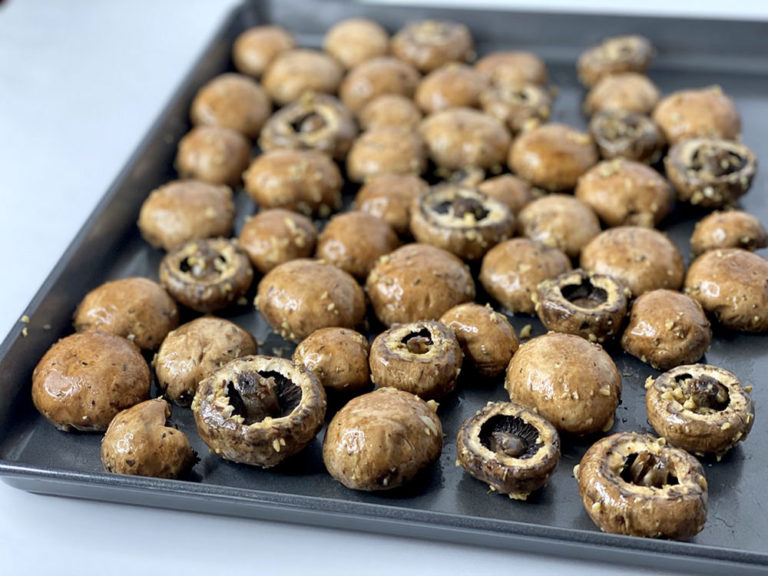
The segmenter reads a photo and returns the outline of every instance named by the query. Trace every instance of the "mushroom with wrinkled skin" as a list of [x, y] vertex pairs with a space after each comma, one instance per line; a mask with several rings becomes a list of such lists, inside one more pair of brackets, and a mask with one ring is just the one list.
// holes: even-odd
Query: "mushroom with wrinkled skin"
[[301, 98], [303, 94], [310, 92], [332, 94], [336, 93], [344, 76], [344, 70], [338, 61], [326, 54], [317, 50], [295, 48], [280, 53], [271, 63], [262, 77], [263, 86], [274, 102], [280, 105], [285, 105]]
[[409, 64], [396, 58], [383, 56], [368, 60], [356, 66], [349, 71], [341, 84], [339, 92], [341, 100], [354, 113], [358, 113], [369, 103], [383, 95], [392, 94], [412, 98], [421, 77], [418, 71]]
[[741, 130], [741, 119], [732, 99], [724, 93], [718, 85], [706, 88], [685, 90], [672, 93], [660, 101], [654, 110], [652, 118], [662, 131], [671, 146], [684, 139], [693, 138], [703, 138], [737, 140]]
[[491, 490], [508, 495], [511, 499], [525, 500], [530, 493], [541, 488], [545, 485], [557, 466], [560, 455], [560, 441], [556, 430], [545, 418], [526, 408], [509, 402], [489, 403], [467, 419], [460, 428], [457, 439], [457, 462], [470, 474], [479, 480], [488, 484]]
[[559, 249], [571, 258], [578, 258], [582, 248], [601, 232], [600, 224], [594, 210], [586, 203], [579, 199], [569, 195], [561, 194], [551, 194], [535, 200], [526, 205], [520, 212], [518, 216], [518, 226], [522, 235], [550, 247]]
[[456, 22], [432, 20], [409, 22], [394, 35], [391, 42], [391, 48], [393, 55], [402, 60], [409, 63], [423, 72], [428, 72], [436, 69], [450, 62], [465, 62], [474, 58], [473, 40], [468, 28], [464, 25]]
[[482, 57], [475, 63], [475, 67], [478, 71], [488, 75], [492, 83], [498, 85], [511, 85], [534, 84], [544, 86], [548, 81], [548, 74], [546, 66], [543, 60], [531, 52], [519, 51], [496, 51]]
[[490, 198], [494, 198], [504, 203], [509, 207], [513, 214], [517, 215], [524, 206], [531, 202], [533, 198], [530, 185], [527, 181], [510, 174], [502, 174], [502, 175], [490, 178], [481, 182], [477, 186], [478, 190]]
[[410, 236], [411, 207], [414, 199], [429, 191], [429, 185], [422, 179], [415, 175], [408, 175], [385, 174], [368, 179], [358, 192], [355, 202], [355, 208], [380, 218], [386, 222], [401, 236]]
[[175, 161], [175, 166], [181, 178], [190, 178], [218, 185], [223, 184], [236, 187], [241, 181], [243, 172], [247, 167], [250, 160], [251, 150], [250, 142], [240, 133], [224, 127], [202, 125], [194, 128], [180, 140]]
[[257, 138], [263, 126], [272, 112], [272, 105], [266, 93], [260, 85], [249, 77], [233, 73], [225, 73], [212, 79], [199, 90], [191, 105], [190, 116], [194, 125], [218, 126], [234, 130], [251, 139]]
[[653, 82], [645, 75], [632, 72], [604, 76], [591, 89], [585, 98], [584, 107], [585, 112], [590, 115], [603, 111], [614, 111], [621, 110], [642, 115], [650, 115], [660, 98], [660, 92]]
[[644, 73], [649, 65], [654, 53], [653, 47], [648, 39], [638, 35], [629, 35], [606, 38], [597, 46], [587, 49], [580, 56], [577, 63], [579, 79], [583, 85], [590, 87], [594, 85], [601, 79], [610, 75], [629, 72]]
[[305, 368], [316, 376], [325, 389], [347, 394], [359, 393], [369, 388], [371, 383], [369, 364], [369, 344], [365, 336], [353, 330], [332, 327], [320, 329], [312, 333], [297, 346], [292, 358], [294, 363]]
[[389, 48], [389, 35], [383, 27], [374, 21], [364, 18], [350, 18], [341, 21], [332, 26], [326, 33], [323, 43], [323, 49], [349, 69], [367, 60], [388, 54]]
[[275, 58], [281, 53], [294, 48], [295, 44], [293, 35], [280, 26], [258, 26], [250, 28], [239, 35], [235, 41], [232, 52], [233, 60], [236, 68], [241, 72], [257, 78], [261, 76]]
[[487, 114], [503, 122], [510, 130], [514, 134], [530, 129], [547, 121], [550, 116], [552, 101], [550, 93], [543, 87], [533, 84], [514, 85], [504, 84], [492, 84], [482, 91], [479, 98], [482, 109]]
[[406, 128], [393, 127], [372, 129], [363, 132], [353, 143], [346, 160], [347, 177], [352, 182], [365, 182], [367, 179], [386, 174], [407, 174], [420, 175], [425, 171], [427, 161], [424, 141], [418, 132]]
[[589, 122], [589, 130], [599, 150], [601, 157], [605, 159], [623, 158], [651, 165], [656, 163], [662, 156], [666, 145], [666, 141], [659, 128], [649, 117], [630, 112], [620, 110], [596, 113]]
[[245, 221], [238, 238], [239, 245], [248, 256], [255, 269], [265, 274], [278, 265], [291, 260], [310, 257], [314, 254], [318, 234], [312, 220], [299, 213], [279, 208], [263, 210]]
[[478, 105], [480, 96], [487, 84], [486, 77], [468, 65], [451, 62], [431, 72], [424, 77], [417, 88], [414, 98], [417, 105], [427, 114], [449, 109], [464, 107], [470, 108]]
[[402, 95], [396, 94], [383, 94], [368, 102], [358, 113], [358, 119], [362, 129], [372, 129], [390, 127], [396, 127], [417, 130], [422, 118], [422, 113], [413, 100]]
[[698, 256], [706, 251], [727, 248], [740, 248], [750, 251], [754, 251], [768, 246], [768, 232], [756, 216], [740, 210], [733, 210], [724, 212], [715, 212], [700, 220], [696, 225], [690, 240], [691, 248], [694, 256]]

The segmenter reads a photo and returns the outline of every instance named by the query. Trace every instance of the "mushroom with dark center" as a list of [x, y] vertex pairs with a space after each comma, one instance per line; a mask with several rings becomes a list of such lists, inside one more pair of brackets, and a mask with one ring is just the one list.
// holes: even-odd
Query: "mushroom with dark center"
[[593, 309], [606, 303], [608, 299], [608, 293], [604, 288], [593, 285], [589, 277], [585, 277], [583, 281], [577, 284], [571, 284], [563, 286], [560, 290], [564, 298], [576, 306], [582, 308]]
[[652, 164], [659, 160], [665, 145], [665, 141], [659, 129], [649, 117], [623, 110], [608, 110], [596, 113], [590, 122], [589, 129], [599, 149], [601, 155], [604, 159], [623, 158], [646, 164]]
[[539, 432], [535, 427], [519, 417], [501, 415], [497, 415], [484, 422], [480, 430], [480, 442], [491, 451], [503, 454], [510, 457], [523, 459], [533, 457], [540, 447], [537, 443], [539, 439]]
[[416, 332], [409, 334], [402, 339], [402, 343], [405, 344], [409, 352], [413, 354], [424, 354], [428, 352], [433, 343], [430, 331], [426, 327]]
[[302, 133], [309, 133], [318, 131], [326, 127], [327, 124], [325, 118], [321, 115], [315, 112], [310, 112], [295, 119], [290, 122], [290, 125], [295, 132]]
[[684, 408], [703, 414], [715, 411], [718, 412], [722, 411], [728, 406], [729, 400], [728, 389], [714, 378], [706, 374], [702, 374], [695, 378], [690, 374], [680, 374], [675, 377], [675, 382], [678, 384], [683, 396], [686, 400], [684, 404]]
[[213, 250], [207, 244], [199, 249], [196, 254], [187, 257], [182, 260], [179, 266], [180, 271], [191, 276], [196, 279], [205, 280], [210, 280], [220, 274], [226, 267], [227, 260], [225, 256]]
[[640, 486], [657, 488], [661, 488], [666, 485], [678, 485], [678, 481], [663, 459], [647, 451], [630, 454], [625, 461], [624, 466], [620, 474], [621, 478], [626, 482]]
[[746, 159], [742, 156], [735, 152], [723, 149], [698, 147], [693, 154], [688, 170], [695, 172], [700, 172], [707, 176], [719, 177], [736, 172], [742, 169], [746, 163]]
[[227, 396], [234, 409], [233, 414], [243, 417], [246, 425], [263, 421], [266, 417], [279, 418], [290, 414], [299, 404], [301, 400], [301, 388], [297, 386], [280, 373], [272, 371], [263, 373], [251, 372], [240, 374], [236, 380], [227, 382]]

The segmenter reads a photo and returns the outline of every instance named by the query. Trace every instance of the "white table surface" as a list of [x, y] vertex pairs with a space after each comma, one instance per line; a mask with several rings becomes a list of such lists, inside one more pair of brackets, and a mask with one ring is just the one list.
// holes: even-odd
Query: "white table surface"
[[[235, 0], [109, 1], [87, 0], [11, 0], [0, 5], [0, 260], [3, 264], [0, 285], [0, 338], [12, 330], [19, 330], [22, 311], [139, 141]], [[634, 575], [646, 573], [636, 569], [416, 540], [33, 495], [0, 484], [0, 574], [167, 573], [180, 565], [187, 576], [235, 570], [265, 574], [388, 574], [400, 571], [409, 574], [509, 573]], [[719, 1], [700, 0], [693, 9], [689, 3], [633, 0], [624, 4], [623, 10], [768, 18], [768, 3], [742, 2], [737, 8]], [[615, 9], [615, 1], [506, 2], [524, 6], [568, 6], [588, 10]], [[483, 5], [504, 3], [486, 0]]]

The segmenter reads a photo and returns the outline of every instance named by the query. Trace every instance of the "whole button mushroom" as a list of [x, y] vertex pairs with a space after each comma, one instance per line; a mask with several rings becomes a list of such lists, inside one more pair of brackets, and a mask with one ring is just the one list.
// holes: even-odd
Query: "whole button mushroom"
[[272, 100], [281, 106], [297, 100], [304, 94], [309, 92], [333, 94], [337, 92], [344, 75], [343, 67], [333, 58], [322, 52], [308, 49], [292, 49], [280, 53], [272, 62], [264, 74], [262, 80], [263, 85]]
[[655, 52], [649, 40], [639, 35], [628, 35], [605, 38], [600, 45], [585, 50], [580, 56], [577, 63], [579, 79], [583, 85], [590, 87], [606, 76], [628, 72], [645, 73]]
[[354, 142], [346, 160], [347, 175], [348, 179], [354, 182], [364, 182], [368, 179], [385, 174], [407, 174], [420, 175], [425, 171], [427, 162], [424, 142], [422, 138], [417, 132], [404, 128], [393, 127], [373, 129], [363, 132]]
[[293, 355], [293, 362], [297, 365], [302, 366], [316, 376], [325, 389], [345, 394], [356, 394], [370, 388], [371, 381], [369, 366], [369, 344], [365, 336], [353, 330], [332, 327], [320, 329], [312, 333], [298, 345]]
[[429, 185], [417, 175], [406, 175], [385, 174], [368, 179], [358, 192], [355, 202], [356, 209], [366, 212], [385, 221], [401, 236], [410, 236], [411, 209], [414, 199], [429, 191]]
[[422, 119], [422, 112], [411, 99], [398, 94], [382, 94], [369, 102], [358, 112], [358, 119], [361, 126], [364, 130], [389, 127], [398, 127], [413, 130], [417, 129]]
[[449, 63], [431, 72], [423, 78], [416, 91], [414, 99], [417, 104], [424, 112], [428, 114], [451, 108], [468, 107], [474, 107], [478, 105], [481, 92], [486, 88], [487, 82], [486, 77], [468, 65], [456, 63]]
[[257, 138], [263, 126], [272, 111], [271, 102], [262, 87], [252, 79], [239, 74], [227, 73], [216, 77], [202, 87], [191, 104], [190, 113], [193, 124], [219, 126], [234, 130], [252, 139]]
[[180, 140], [175, 162], [176, 168], [181, 178], [190, 178], [214, 184], [224, 184], [235, 187], [242, 181], [242, 175], [250, 160], [251, 148], [250, 142], [239, 132], [219, 126], [204, 126], [196, 126]]
[[398, 58], [411, 64], [422, 72], [428, 72], [436, 69], [450, 62], [465, 62], [474, 58], [473, 39], [467, 27], [460, 23], [448, 21], [430, 20], [424, 20], [408, 23], [393, 36], [391, 45], [392, 53]]
[[622, 347], [627, 352], [658, 370], [667, 370], [677, 365], [690, 363], [699, 360], [709, 348], [712, 336], [710, 325], [700, 304], [690, 296], [669, 290], [660, 289], [647, 292], [633, 302], [628, 324], [622, 338]]
[[666, 146], [666, 141], [659, 128], [649, 117], [621, 110], [596, 113], [589, 122], [589, 130], [599, 150], [601, 156], [605, 159], [624, 158], [629, 160], [651, 165], [656, 163], [661, 158]]
[[198, 460], [196, 453], [190, 446], [188, 438], [183, 432], [167, 425], [167, 421], [171, 414], [170, 404], [160, 397], [142, 402], [117, 414], [110, 424], [101, 443], [101, 461], [106, 471], [113, 473], [175, 479], [190, 469]]
[[436, 413], [437, 403], [423, 401], [415, 395], [392, 388], [383, 388], [353, 399], [337, 412], [329, 424], [323, 443], [323, 461], [331, 476], [350, 489], [368, 491], [390, 490], [402, 486], [411, 480], [421, 471], [436, 461], [442, 449], [442, 426]]
[[725, 94], [718, 85], [706, 88], [677, 91], [661, 100], [654, 110], [652, 117], [664, 134], [665, 138], [672, 145], [686, 138], [713, 138], [729, 140], [737, 140], [741, 130], [741, 119], [732, 99]]
[[343, 64], [345, 68], [349, 69], [369, 59], [387, 54], [389, 50], [389, 36], [385, 29], [377, 23], [371, 20], [363, 18], [350, 18], [337, 23], [329, 29], [325, 36], [323, 44], [325, 51]]
[[478, 190], [487, 196], [498, 200], [506, 204], [510, 209], [513, 214], [517, 215], [533, 198], [530, 185], [527, 181], [510, 174], [504, 174], [487, 179], [481, 182], [477, 186]]
[[544, 61], [533, 53], [522, 51], [496, 51], [482, 57], [475, 63], [475, 67], [478, 71], [488, 75], [493, 85], [517, 85], [532, 84], [544, 86], [548, 81], [547, 69]]
[[298, 213], [283, 209], [276, 208], [263, 210], [253, 217], [246, 220], [238, 237], [239, 245], [247, 254], [255, 269], [262, 273], [267, 273], [279, 264], [299, 258], [309, 258], [314, 254], [318, 234], [312, 220]]
[[90, 330], [84, 333], [70, 335], [56, 342], [45, 354], [34, 369], [32, 377], [32, 399], [36, 408], [49, 422], [61, 431], [104, 431], [117, 413], [149, 398], [151, 379], [149, 367], [136, 346], [124, 338], [99, 330]]
[[235, 67], [241, 72], [257, 78], [261, 76], [274, 59], [281, 53], [294, 48], [295, 44], [293, 36], [280, 26], [259, 26], [248, 29], [238, 36], [234, 44], [232, 54]]
[[549, 420], [559, 431], [574, 434], [589, 434], [608, 431], [613, 426], [616, 409], [620, 399], [622, 387], [621, 378], [611, 358], [600, 346], [575, 335], [552, 332], [532, 339], [522, 345], [512, 358], [506, 373], [505, 387], [512, 401], [532, 409]]
[[296, 259], [277, 266], [264, 276], [259, 285], [255, 304], [269, 325], [284, 338], [298, 342], [320, 328], [331, 327], [353, 328], [362, 323], [365, 315], [365, 295], [353, 277], [333, 265], [316, 260]]
[[396, 58], [388, 57], [377, 57], [359, 64], [350, 70], [342, 82], [339, 92], [341, 100], [354, 113], [359, 113], [366, 105], [382, 95], [389, 94], [399, 95], [408, 98], [412, 97], [420, 80], [420, 74], [413, 66]]
[[768, 233], [758, 218], [751, 214], [738, 210], [722, 212], [715, 212], [700, 220], [696, 225], [690, 240], [691, 248], [694, 256], [698, 256], [706, 251], [727, 248], [739, 248], [751, 251], [757, 250], [768, 246]]
[[632, 72], [605, 76], [595, 84], [586, 96], [584, 107], [585, 111], [589, 116], [601, 111], [611, 111], [622, 110], [648, 116], [653, 110], [660, 98], [660, 92], [653, 82], [645, 75]]

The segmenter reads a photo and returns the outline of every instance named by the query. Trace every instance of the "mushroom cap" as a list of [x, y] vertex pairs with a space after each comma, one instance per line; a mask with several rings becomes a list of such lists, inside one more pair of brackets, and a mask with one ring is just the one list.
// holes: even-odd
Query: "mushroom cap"
[[337, 23], [328, 30], [323, 41], [323, 49], [342, 64], [345, 68], [349, 69], [367, 60], [388, 54], [389, 48], [389, 36], [386, 30], [379, 24], [372, 20], [364, 18], [348, 18]]
[[485, 55], [475, 63], [475, 67], [478, 71], [488, 75], [492, 83], [497, 84], [518, 85], [525, 84], [546, 85], [548, 81], [548, 75], [546, 65], [543, 60], [531, 52], [521, 51], [497, 51]]
[[347, 176], [352, 182], [364, 182], [368, 179], [385, 174], [407, 174], [420, 175], [426, 170], [426, 157], [425, 144], [419, 133], [410, 129], [398, 127], [386, 127], [384, 128], [370, 129], [362, 133], [353, 143], [346, 160]]
[[514, 215], [517, 215], [523, 207], [533, 200], [530, 183], [520, 178], [511, 174], [503, 174], [498, 176], [490, 178], [481, 182], [477, 186], [478, 190], [487, 196], [498, 200], [506, 204]]
[[768, 233], [763, 225], [756, 216], [740, 210], [733, 210], [724, 212], [715, 212], [705, 217], [696, 224], [690, 242], [693, 255], [697, 256], [709, 250], [714, 250], [726, 248], [740, 248], [751, 251], [768, 247]]
[[251, 154], [251, 146], [249, 140], [237, 131], [219, 126], [200, 125], [193, 128], [179, 141], [175, 164], [180, 178], [189, 178], [219, 185], [224, 184], [235, 187], [241, 182], [243, 173], [248, 166]]
[[411, 174], [398, 175], [394, 174], [384, 174], [367, 180], [358, 192], [355, 202], [356, 209], [366, 212], [382, 219], [386, 222], [399, 234], [405, 236], [410, 235], [411, 207], [414, 199], [425, 193], [429, 190], [429, 185], [418, 176]]
[[585, 98], [584, 109], [589, 116], [598, 112], [620, 110], [646, 115], [651, 113], [661, 97], [660, 91], [652, 81], [645, 75], [634, 72], [626, 72], [602, 77], [590, 90]]
[[234, 73], [226, 73], [213, 78], [200, 89], [191, 104], [190, 115], [193, 124], [219, 126], [234, 130], [251, 139], [258, 137], [263, 126], [272, 112], [272, 104], [262, 86], [249, 77]]
[[666, 140], [658, 127], [649, 117], [621, 110], [597, 112], [591, 119], [589, 125], [589, 130], [599, 150], [601, 156], [607, 160], [618, 158], [623, 158], [649, 165], [655, 164], [661, 157], [666, 147]]
[[255, 269], [262, 273], [267, 273], [279, 264], [299, 258], [309, 258], [314, 254], [318, 234], [312, 220], [299, 213], [279, 208], [261, 210], [254, 216], [247, 219], [242, 228], [238, 240], [240, 246], [248, 256]]
[[570, 195], [562, 194], [550, 194], [532, 201], [521, 210], [518, 216], [518, 228], [523, 235], [546, 246], [559, 249], [571, 258], [577, 258], [585, 245], [601, 232], [598, 216], [589, 204]]
[[643, 73], [647, 68], [654, 54], [653, 46], [647, 38], [637, 35], [628, 35], [605, 38], [599, 45], [587, 49], [580, 56], [577, 63], [579, 79], [583, 85], [590, 87], [606, 76], [627, 72]]
[[393, 36], [391, 43], [391, 48], [393, 55], [402, 60], [411, 64], [422, 72], [428, 72], [436, 69], [452, 61], [469, 61], [474, 57], [473, 40], [469, 29], [463, 24], [451, 21], [429, 20], [423, 20], [408, 23]]
[[294, 48], [295, 42], [292, 34], [280, 26], [257, 26], [248, 29], [238, 36], [233, 46], [232, 55], [235, 66], [240, 72], [255, 77], [260, 77], [270, 64], [280, 53]]
[[726, 95], [719, 86], [712, 86], [707, 88], [683, 90], [672, 93], [661, 100], [654, 110], [652, 118], [661, 129], [671, 146], [686, 138], [717, 138], [729, 140], [737, 140], [741, 130], [741, 122], [739, 114], [731, 98]]
[[270, 64], [262, 78], [263, 85], [272, 100], [282, 106], [299, 99], [302, 95], [309, 92], [333, 94], [337, 92], [344, 75], [344, 69], [338, 61], [325, 53], [311, 49], [295, 48], [279, 53]]
[[393, 57], [382, 56], [365, 61], [349, 70], [340, 87], [339, 93], [342, 101], [353, 113], [359, 113], [368, 103], [385, 94], [393, 94], [411, 98], [414, 94], [421, 77], [418, 71], [408, 63]]
[[371, 129], [389, 127], [398, 127], [413, 130], [417, 130], [422, 118], [422, 113], [412, 99], [399, 94], [383, 94], [368, 102], [358, 113], [358, 119], [362, 129]]
[[451, 62], [431, 72], [424, 77], [417, 88], [414, 98], [415, 102], [424, 112], [428, 114], [452, 108], [466, 107], [470, 108], [478, 105], [481, 92], [486, 88], [487, 80], [485, 76], [466, 64]]
[[345, 393], [357, 393], [370, 387], [369, 352], [369, 345], [366, 337], [355, 331], [344, 328], [331, 327], [317, 330], [304, 339], [296, 348], [292, 360], [314, 374], [326, 390], [333, 390]]

